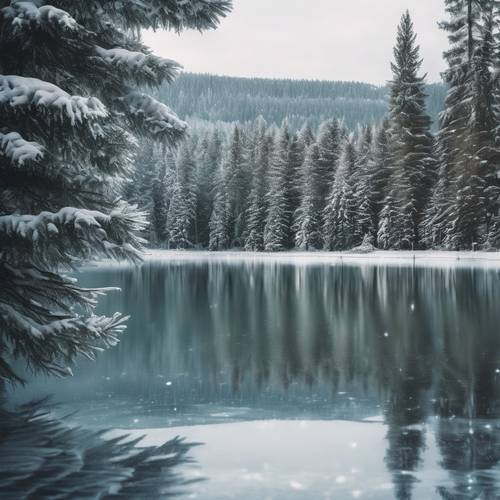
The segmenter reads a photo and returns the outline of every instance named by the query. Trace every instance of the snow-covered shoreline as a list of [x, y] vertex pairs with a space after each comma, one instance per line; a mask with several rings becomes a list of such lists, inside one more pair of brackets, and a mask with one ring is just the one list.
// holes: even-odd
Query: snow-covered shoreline
[[[146, 249], [144, 256], [145, 262], [159, 262], [163, 261], [178, 262], [205, 262], [209, 261], [231, 263], [276, 263], [306, 265], [324, 264], [335, 265], [361, 265], [365, 266], [388, 265], [427, 267], [477, 267], [500, 268], [500, 252], [442, 251], [383, 251], [379, 250], [368, 253], [340, 252], [303, 252], [297, 251], [270, 253], [264, 252], [224, 251], [212, 252], [208, 251], [182, 250]], [[126, 266], [130, 264], [106, 260], [95, 264], [99, 267], [116, 267]]]

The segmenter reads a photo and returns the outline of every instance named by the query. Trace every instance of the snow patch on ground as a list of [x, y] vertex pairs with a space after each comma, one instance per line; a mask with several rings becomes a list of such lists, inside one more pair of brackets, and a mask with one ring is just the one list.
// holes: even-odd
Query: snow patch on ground
[[[377, 250], [370, 253], [336, 252], [304, 252], [298, 251], [282, 252], [210, 251], [147, 249], [143, 255], [145, 262], [192, 262], [203, 263], [208, 262], [234, 264], [245, 264], [257, 263], [303, 265], [336, 265], [383, 266], [453, 268], [471, 268], [469, 267], [500, 269], [500, 252], [434, 251], [385, 251]], [[130, 262], [119, 262], [111, 260], [105, 260], [95, 263], [84, 264], [83, 268], [94, 267], [106, 268], [117, 267], [130, 267]]]
[[225, 251], [219, 252], [197, 251], [165, 250], [147, 249], [145, 257], [147, 261], [159, 261], [163, 260], [174, 261], [235, 261], [250, 262], [254, 261], [305, 264], [358, 264], [381, 265], [393, 264], [425, 266], [467, 266], [474, 265], [500, 267], [500, 252], [438, 251], [384, 251], [378, 250], [368, 253], [342, 252], [304, 252], [296, 251], [271, 253], [259, 252]]

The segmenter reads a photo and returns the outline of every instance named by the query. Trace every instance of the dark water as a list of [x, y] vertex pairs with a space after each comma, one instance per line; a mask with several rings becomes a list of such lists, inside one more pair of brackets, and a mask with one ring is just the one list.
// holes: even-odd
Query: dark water
[[120, 267], [83, 270], [80, 283], [87, 286], [118, 286], [124, 291], [110, 293], [100, 304], [100, 312], [123, 311], [133, 315], [120, 346], [101, 355], [96, 363], [80, 363], [71, 381], [36, 381], [28, 389], [39, 394], [53, 392], [65, 406], [80, 410], [73, 420], [88, 426], [152, 429], [151, 442], [179, 433], [207, 443], [197, 454], [199, 473], [210, 479], [193, 487], [192, 498], [389, 498], [500, 499], [500, 270], [466, 266], [440, 268], [385, 265], [297, 264], [200, 256], [199, 260], [150, 261], [139, 268]]

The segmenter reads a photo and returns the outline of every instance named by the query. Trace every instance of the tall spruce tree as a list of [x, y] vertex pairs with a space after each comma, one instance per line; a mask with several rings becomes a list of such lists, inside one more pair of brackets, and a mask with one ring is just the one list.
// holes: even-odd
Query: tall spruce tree
[[391, 190], [389, 194], [390, 204], [386, 203], [384, 207], [395, 206], [388, 211], [397, 217], [389, 227], [383, 227], [391, 233], [385, 241], [392, 241], [396, 248], [416, 248], [421, 244], [419, 232], [423, 210], [429, 198], [434, 179], [433, 138], [431, 131], [431, 120], [425, 109], [425, 77], [417, 76], [422, 63], [419, 55], [419, 47], [416, 43], [416, 36], [410, 15], [408, 10], [402, 17], [398, 30], [396, 45], [394, 49], [394, 61], [391, 65], [393, 76], [390, 86], [389, 135], [389, 167], [391, 171]]
[[369, 208], [372, 217], [371, 226], [373, 229], [374, 244], [378, 246], [377, 241], [380, 215], [383, 207], [383, 202], [389, 186], [389, 179], [390, 175], [388, 167], [388, 133], [389, 121], [385, 118], [375, 132], [368, 164], [368, 178], [366, 182], [369, 187], [365, 192], [368, 196], [369, 200]]
[[321, 243], [320, 228], [322, 198], [318, 195], [317, 186], [322, 173], [321, 168], [317, 168], [320, 163], [321, 153], [320, 146], [314, 142], [309, 148], [307, 152], [303, 167], [302, 184], [302, 193], [300, 206], [295, 213], [295, 221], [294, 225], [295, 233], [295, 246], [300, 249], [307, 250], [321, 248]]
[[319, 155], [317, 168], [318, 174], [315, 180], [316, 184], [315, 188], [318, 198], [318, 210], [322, 213], [326, 204], [329, 193], [335, 177], [335, 173], [340, 152], [341, 142], [341, 132], [338, 120], [331, 119], [325, 121], [320, 125], [318, 133], [318, 139]]
[[220, 164], [222, 151], [222, 144], [220, 131], [216, 125], [206, 132], [205, 136], [199, 145], [196, 161], [196, 190], [197, 194], [196, 217], [195, 223], [197, 228], [197, 239], [196, 243], [205, 248], [209, 246], [209, 222], [213, 207], [215, 193], [217, 170]]
[[448, 32], [451, 48], [444, 54], [449, 66], [444, 76], [449, 86], [439, 134], [439, 178], [433, 194], [432, 204], [427, 211], [426, 232], [434, 246], [443, 245], [452, 249], [470, 248], [476, 243], [487, 243], [498, 203], [498, 188], [497, 175], [500, 155], [497, 142], [498, 118], [496, 111], [498, 103], [497, 83], [493, 68], [498, 65], [498, 52], [495, 48], [495, 38], [498, 32], [498, 2], [494, 0], [445, 0], [449, 20], [442, 23], [442, 28]]
[[285, 195], [289, 217], [289, 224], [290, 224], [286, 246], [290, 249], [295, 246], [295, 232], [293, 224], [294, 220], [294, 215], [299, 207], [301, 202], [302, 189], [301, 182], [303, 178], [302, 171], [302, 166], [305, 158], [300, 140], [297, 134], [293, 134], [290, 141], [286, 166], [285, 177]]
[[248, 182], [246, 158], [245, 153], [244, 136], [243, 132], [238, 125], [234, 127], [230, 140], [229, 146], [225, 161], [225, 173], [227, 194], [229, 201], [230, 228], [231, 246], [243, 247], [243, 236], [245, 228], [245, 216], [246, 202], [249, 190]]
[[373, 130], [371, 126], [364, 126], [360, 132], [357, 146], [355, 176], [352, 182], [356, 185], [355, 194], [356, 205], [357, 209], [356, 222], [354, 230], [355, 239], [354, 244], [360, 245], [366, 236], [370, 241], [374, 241], [376, 230], [373, 224], [374, 219], [373, 214], [373, 205], [372, 200], [373, 192], [372, 177], [373, 177], [371, 160], [373, 136]]
[[231, 221], [230, 204], [228, 193], [226, 178], [226, 173], [221, 167], [217, 173], [215, 193], [213, 207], [209, 223], [209, 250], [213, 251], [220, 250], [225, 250], [231, 247], [231, 229], [230, 225]]
[[144, 228], [144, 215], [120, 199], [121, 179], [129, 173], [135, 135], [171, 143], [182, 137], [186, 126], [164, 105], [136, 88], [140, 86], [152, 87], [173, 80], [179, 69], [178, 63], [151, 55], [135, 34], [141, 29], [160, 28], [179, 30], [186, 28], [206, 29], [214, 27], [231, 5], [227, 0], [112, 2], [101, 0], [80, 1], [54, 0], [41, 7], [38, 2], [4, 1], [0, 1], [0, 166], [2, 178], [0, 213], [1, 256], [0, 327], [0, 379], [11, 381], [20, 379], [12, 367], [12, 357], [24, 358], [30, 368], [53, 374], [66, 374], [71, 361], [80, 353], [93, 358], [99, 346], [113, 345], [124, 326], [124, 316], [103, 317], [92, 314], [99, 292], [79, 288], [73, 281], [59, 273], [60, 268], [70, 268], [84, 260], [101, 257], [139, 259], [142, 240], [137, 233]]
[[256, 162], [255, 169], [253, 173], [252, 186], [249, 198], [249, 205], [247, 211], [247, 234], [245, 242], [245, 249], [249, 251], [260, 251], [264, 250], [264, 231], [266, 222], [267, 210], [268, 174], [270, 157], [272, 145], [272, 139], [266, 131], [265, 128], [261, 128], [257, 139], [256, 148]]
[[378, 220], [377, 241], [377, 246], [381, 249], [385, 250], [397, 248], [400, 246], [401, 242], [399, 239], [400, 235], [400, 229], [398, 225], [400, 222], [400, 214], [395, 200], [393, 197], [393, 190], [391, 189], [384, 199], [382, 208], [379, 214]]
[[167, 237], [167, 230], [168, 200], [169, 170], [169, 165], [164, 154], [160, 154], [157, 159], [153, 184], [152, 191], [151, 225], [152, 241], [160, 246], [166, 243]]
[[167, 222], [168, 244], [169, 248], [185, 249], [193, 247], [196, 237], [194, 225], [196, 212], [196, 200], [195, 171], [196, 167], [194, 162], [192, 145], [188, 141], [183, 143], [178, 153], [176, 161], [176, 176], [168, 211]]
[[304, 152], [305, 154], [305, 151], [311, 144], [315, 142], [315, 137], [312, 129], [309, 123], [305, 123], [299, 132], [298, 136], [301, 144], [302, 144]]
[[352, 247], [354, 242], [354, 236], [357, 213], [355, 195], [355, 188], [353, 181], [355, 177], [356, 159], [355, 137], [352, 133], [344, 141], [340, 158], [331, 192], [326, 206], [324, 212], [323, 235], [323, 245], [325, 250], [344, 250]]
[[270, 185], [268, 195], [268, 212], [264, 232], [264, 247], [266, 251], [281, 251], [287, 249], [290, 241], [292, 216], [290, 208], [288, 187], [289, 177], [289, 163], [290, 135], [288, 127], [285, 123], [280, 130], [279, 135], [276, 139], [271, 160], [269, 179]]

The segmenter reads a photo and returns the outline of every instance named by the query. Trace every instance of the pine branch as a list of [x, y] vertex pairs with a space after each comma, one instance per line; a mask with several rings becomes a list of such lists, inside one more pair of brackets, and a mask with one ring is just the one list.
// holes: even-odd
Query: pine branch
[[136, 261], [140, 260], [140, 251], [143, 240], [136, 234], [144, 229], [146, 224], [144, 214], [136, 212], [135, 208], [120, 202], [109, 214], [91, 210], [66, 207], [56, 213], [42, 212], [37, 215], [12, 215], [0, 216], [0, 238], [2, 249], [0, 253], [3, 259], [12, 262], [32, 262], [42, 267], [61, 265], [73, 266], [78, 261], [100, 257], [104, 257]]

